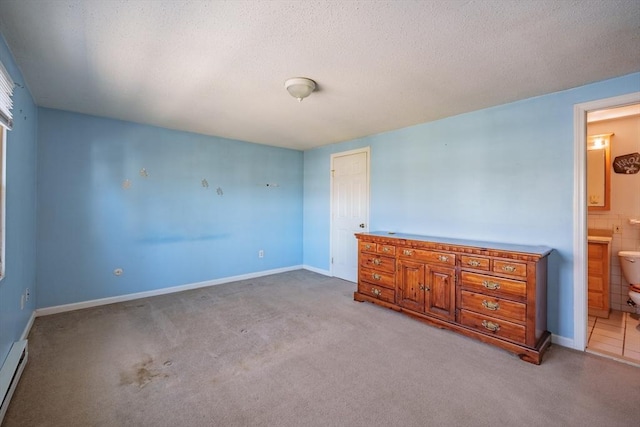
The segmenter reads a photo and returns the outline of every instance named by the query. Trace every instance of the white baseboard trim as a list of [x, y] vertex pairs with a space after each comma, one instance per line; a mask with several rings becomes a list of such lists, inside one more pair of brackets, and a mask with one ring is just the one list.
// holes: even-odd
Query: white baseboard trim
[[232, 282], [250, 279], [302, 269], [301, 265], [294, 266], [257, 272], [200, 282], [153, 290], [98, 299], [43, 308], [39, 308], [35, 312], [36, 317], [44, 316], [99, 306], [167, 294], [179, 292], [217, 285]]
[[323, 275], [331, 277], [331, 272], [328, 270], [321, 269], [306, 265], [303, 265], [302, 268], [309, 271], [317, 273]]
[[579, 349], [575, 347], [575, 343], [574, 339], [552, 334], [552, 343], [555, 344], [565, 347], [581, 351], [584, 351], [584, 349]]
[[26, 340], [33, 325], [34, 321], [36, 317], [36, 310], [32, 311], [32, 312], [28, 322], [25, 327], [21, 336], [20, 341], [25, 340]]
[[28, 360], [28, 344], [26, 340], [22, 340], [13, 343], [5, 360], [0, 369], [0, 394], [2, 397], [2, 401], [0, 405], [0, 424], [1, 424], [9, 406], [12, 397], [20, 379]]

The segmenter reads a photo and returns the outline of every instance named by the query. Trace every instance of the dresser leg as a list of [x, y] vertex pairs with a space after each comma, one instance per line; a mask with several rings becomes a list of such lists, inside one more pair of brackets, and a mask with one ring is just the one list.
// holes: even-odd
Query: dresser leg
[[541, 342], [540, 346], [538, 350], [533, 350], [529, 352], [523, 353], [518, 354], [519, 358], [524, 361], [538, 365], [542, 364], [541, 363], [543, 354], [549, 348], [551, 344], [551, 334], [547, 330], [541, 338]]

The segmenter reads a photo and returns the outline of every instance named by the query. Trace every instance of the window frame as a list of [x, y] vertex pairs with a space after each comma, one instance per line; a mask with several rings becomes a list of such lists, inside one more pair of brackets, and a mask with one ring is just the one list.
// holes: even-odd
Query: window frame
[[5, 278], [6, 257], [5, 259], [6, 237], [6, 158], [7, 136], [8, 129], [4, 125], [0, 124], [0, 281]]

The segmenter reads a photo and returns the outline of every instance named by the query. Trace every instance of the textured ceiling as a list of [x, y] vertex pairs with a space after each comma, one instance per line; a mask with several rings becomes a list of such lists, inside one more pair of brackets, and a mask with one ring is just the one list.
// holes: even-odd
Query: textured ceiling
[[[397, 1], [128, 1], [0, 0], [0, 28], [38, 105], [277, 146], [305, 149], [365, 136], [640, 71], [640, 4], [638, 0], [547, 1], [543, 0]], [[299, 104], [282, 86], [288, 77], [310, 77], [318, 83], [318, 91]]]

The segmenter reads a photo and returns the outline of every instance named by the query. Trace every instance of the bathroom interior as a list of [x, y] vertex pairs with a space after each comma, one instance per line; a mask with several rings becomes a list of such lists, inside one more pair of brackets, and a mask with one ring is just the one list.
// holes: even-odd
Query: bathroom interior
[[587, 351], [634, 364], [640, 364], [640, 153], [640, 104], [590, 112], [587, 117], [587, 168], [588, 240], [587, 244], [588, 262], [588, 332]]

